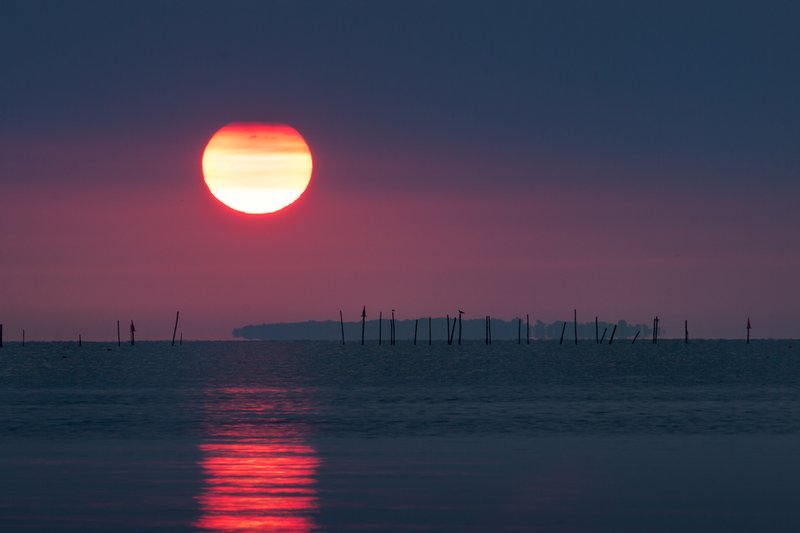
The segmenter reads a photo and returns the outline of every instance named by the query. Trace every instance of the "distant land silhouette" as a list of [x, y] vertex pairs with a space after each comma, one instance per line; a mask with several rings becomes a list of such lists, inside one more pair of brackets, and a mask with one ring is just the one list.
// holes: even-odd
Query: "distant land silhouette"
[[[341, 340], [341, 325], [337, 320], [248, 325], [233, 329], [233, 337], [254, 340]], [[640, 340], [652, 335], [652, 328], [642, 324], [628, 324], [624, 319], [615, 323], [599, 322], [599, 335], [603, 334], [604, 328], [608, 329], [604, 342], [608, 342], [615, 324], [617, 327], [614, 340], [634, 338], [637, 331], [641, 331]], [[559, 321], [548, 323], [537, 321], [531, 323], [531, 340], [551, 340], [560, 338], [564, 321]], [[518, 320], [502, 320], [493, 318], [491, 322], [492, 340], [516, 340], [518, 336]], [[463, 319], [462, 328], [462, 340], [485, 340], [485, 320], [481, 319]], [[415, 323], [414, 319], [396, 320], [396, 340], [401, 341], [413, 341]], [[447, 340], [446, 326], [446, 317], [432, 318], [432, 340], [441, 342]], [[346, 342], [361, 342], [361, 320], [357, 322], [344, 322]], [[578, 340], [595, 342], [595, 321], [578, 323]], [[366, 320], [365, 339], [371, 341], [378, 341], [378, 319]], [[425, 343], [428, 339], [428, 317], [419, 318], [418, 333], [418, 343]], [[390, 319], [383, 317], [383, 341], [388, 343], [390, 332]], [[564, 340], [574, 342], [573, 322], [568, 320]], [[523, 316], [521, 332], [523, 343], [526, 338], [526, 324]], [[458, 328], [456, 328], [454, 343], [458, 337]], [[664, 328], [659, 328], [661, 334]]]

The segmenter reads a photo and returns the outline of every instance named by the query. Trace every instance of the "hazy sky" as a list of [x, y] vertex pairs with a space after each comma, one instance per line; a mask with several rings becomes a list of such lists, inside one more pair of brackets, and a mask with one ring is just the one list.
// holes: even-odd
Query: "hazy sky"
[[[465, 310], [468, 317], [525, 315], [546, 321], [570, 318], [576, 306], [583, 320], [650, 322], [657, 313], [670, 334], [680, 335], [686, 318], [694, 336], [742, 337], [748, 315], [756, 336], [800, 337], [800, 38], [797, 2], [262, 2], [5, 2], [0, 3], [0, 231], [0, 316], [7, 340], [16, 340], [23, 327], [32, 339], [111, 339], [117, 321], [135, 320], [141, 338], [168, 338], [176, 309], [181, 309], [186, 338], [230, 338], [232, 328], [250, 323], [337, 318], [340, 307], [354, 321], [365, 303], [369, 312], [394, 308], [402, 318]], [[315, 156], [311, 186], [297, 203], [278, 214], [254, 217], [236, 213], [219, 204], [205, 188], [199, 164], [204, 145], [217, 128], [235, 120], [288, 123], [302, 133]]]

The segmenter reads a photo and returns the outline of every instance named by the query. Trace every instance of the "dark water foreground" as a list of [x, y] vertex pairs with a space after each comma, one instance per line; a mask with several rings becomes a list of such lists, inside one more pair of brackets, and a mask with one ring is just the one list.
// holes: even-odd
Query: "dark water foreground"
[[800, 531], [800, 343], [785, 341], [698, 341], [688, 345], [663, 341], [657, 347], [649, 343], [575, 346], [552, 343], [445, 346], [340, 346], [334, 343], [272, 342], [191, 343], [172, 348], [166, 343], [141, 343], [135, 347], [98, 344], [37, 343], [25, 347], [8, 343], [0, 352], [0, 530], [136, 530], [366, 531], [418, 529], [460, 531]]

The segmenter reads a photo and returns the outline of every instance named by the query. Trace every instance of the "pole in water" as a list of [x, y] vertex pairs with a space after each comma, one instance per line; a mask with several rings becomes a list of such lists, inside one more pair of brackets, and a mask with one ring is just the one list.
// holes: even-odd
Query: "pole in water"
[[361, 317], [362, 319], [361, 344], [363, 347], [364, 343], [365, 329], [365, 325], [366, 311], [365, 306], [363, 306], [362, 311]]
[[575, 308], [574, 313], [574, 341], [577, 346], [578, 343], [577, 324], [577, 311]]
[[419, 319], [415, 319], [414, 338], [414, 344], [416, 347], [417, 341], [418, 321], [418, 320]]
[[449, 340], [448, 344], [452, 345], [454, 338], [457, 321], [454, 315], [452, 326], [452, 329], [450, 333]]
[[459, 309], [458, 314], [458, 330], [459, 334], [458, 341], [458, 345], [461, 345], [462, 337], [462, 315], [465, 313]]
[[598, 344], [602, 344], [604, 340], [605, 336], [607, 332], [607, 326], [606, 328], [605, 326], [604, 331], [598, 343]]
[[641, 331], [639, 329], [636, 334], [632, 341], [632, 343], [633, 345], [636, 341]]
[[526, 344], [530, 344], [530, 325], [529, 314], [526, 314]]
[[[748, 316], [746, 330], [747, 334], [746, 343], [749, 344], [750, 342], [750, 336], [751, 324], [750, 319]], [[0, 346], [2, 346], [2, 343], [0, 338]], [[1, 329], [2, 325], [0, 325], [0, 331], [1, 333]]]
[[598, 335], [599, 335], [599, 329], [598, 318], [596, 315], [595, 320], [595, 326], [596, 340], [596, 344], [599, 344], [600, 342]]
[[179, 316], [179, 311], [176, 312], [176, 317], [173, 332], [171, 344], [171, 346], [175, 346], [175, 340], [177, 331]]
[[653, 344], [657, 344], [658, 332], [658, 324], [659, 320], [657, 316], [654, 318], [653, 327], [653, 338], [652, 342]]
[[179, 339], [179, 346], [182, 345], [183, 335], [181, 331]]
[[485, 317], [485, 344], [488, 345], [489, 343], [489, 318], [487, 314]]
[[121, 346], [120, 326], [120, 322], [118, 319], [117, 321], [117, 332], [118, 342], [118, 346]]
[[22, 345], [24, 348], [26, 339], [25, 329], [23, 329], [22, 332]]
[[395, 345], [395, 309], [391, 309], [391, 317], [390, 338], [390, 343], [391, 345]]
[[343, 315], [341, 309], [340, 312], [340, 321], [341, 329], [342, 345], [345, 345], [345, 338], [343, 320]]
[[3, 342], [2, 337], [3, 326], [1, 322], [0, 324], [0, 348], [4, 347], [3, 346]]
[[450, 323], [449, 314], [447, 314], [446, 317], [446, 334], [447, 344], [449, 345], [451, 344], [450, 339]]
[[429, 335], [429, 346], [432, 345], [432, 317], [429, 316], [429, 329], [428, 327]]
[[685, 320], [685, 344], [688, 344], [689, 337], [688, 328], [688, 320]]
[[131, 320], [130, 329], [130, 344], [133, 346], [135, 343], [135, 331], [136, 331], [133, 320], [132, 322]]
[[490, 314], [487, 318], [488, 322], [488, 330], [489, 336], [488, 336], [490, 346], [492, 343], [492, 329], [491, 318]]
[[382, 343], [382, 311], [380, 311], [379, 314], [379, 345], [383, 344]]
[[563, 322], [563, 323], [561, 335], [559, 344], [563, 344], [564, 336], [565, 335], [566, 321]]
[[609, 344], [612, 344], [617, 327], [616, 323], [612, 329], [612, 333], [609, 342]]
[[521, 344], [521, 318], [518, 318], [518, 345]]
[[82, 346], [82, 339], [81, 334], [79, 334], [79, 338], [78, 340], [79, 342], [78, 341], [79, 346]]

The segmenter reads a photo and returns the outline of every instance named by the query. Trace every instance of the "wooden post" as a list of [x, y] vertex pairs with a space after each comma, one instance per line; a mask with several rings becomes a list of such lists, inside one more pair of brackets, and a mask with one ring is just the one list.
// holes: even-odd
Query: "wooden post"
[[489, 318], [487, 314], [485, 317], [485, 344], [488, 345], [489, 343]]
[[612, 333], [609, 342], [609, 344], [612, 344], [617, 327], [616, 323], [612, 329]]
[[415, 319], [414, 338], [414, 344], [416, 347], [417, 343], [417, 339], [418, 323], [418, 319]]
[[489, 315], [487, 319], [488, 319], [488, 323], [489, 341], [490, 346], [492, 343], [492, 333], [491, 316]]
[[688, 328], [688, 320], [685, 320], [685, 344], [688, 344], [689, 337]]
[[4, 324], [0, 323], [0, 348], [4, 347], [3, 346], [2, 331], [3, 333], [3, 325]]
[[23, 348], [25, 346], [26, 338], [26, 333], [24, 328], [22, 331], [22, 344]]
[[598, 344], [600, 343], [598, 335], [599, 335], [599, 329], [598, 318], [596, 315], [595, 320], [595, 326], [596, 340], [596, 344]]
[[391, 309], [391, 317], [390, 338], [390, 345], [395, 345], [395, 309]]
[[433, 317], [429, 316], [429, 346], [432, 345], [432, 318]]
[[79, 340], [78, 338], [79, 343], [79, 347], [82, 346], [82, 338], [80, 333], [79, 335]]
[[382, 343], [382, 311], [380, 311], [379, 314], [379, 345], [383, 344]]
[[[750, 344], [750, 336], [751, 324], [750, 319], [748, 316], [746, 330], [747, 334], [746, 341], [747, 344]], [[0, 325], [0, 334], [2, 331], [2, 325]], [[0, 346], [2, 346], [2, 341], [0, 337]]]
[[659, 320], [657, 316], [654, 318], [653, 327], [653, 338], [652, 342], [653, 344], [657, 344], [658, 332], [658, 322]]
[[181, 331], [179, 341], [179, 346], [183, 345], [182, 344], [183, 335]]
[[117, 332], [118, 342], [118, 346], [121, 346], [120, 326], [120, 322], [118, 319], [117, 321]]
[[345, 345], [345, 338], [343, 320], [343, 315], [341, 309], [340, 312], [340, 323], [341, 329], [342, 345]]
[[607, 332], [607, 326], [606, 328], [605, 326], [604, 331], [599, 341], [598, 340], [598, 344], [602, 344], [604, 340], [605, 336]]
[[522, 344], [521, 343], [521, 318], [518, 318], [518, 345]]
[[458, 314], [458, 330], [459, 334], [458, 341], [458, 345], [462, 345], [462, 315], [465, 313], [459, 309]]
[[135, 328], [134, 323], [135, 322], [131, 321], [130, 328], [130, 343], [132, 346], [135, 345]]
[[566, 321], [563, 322], [563, 323], [561, 335], [560, 340], [560, 344], [563, 344], [564, 334], [565, 336]]
[[530, 344], [530, 325], [529, 314], [526, 314], [526, 344]]
[[365, 329], [365, 324], [366, 312], [365, 305], [364, 307], [363, 305], [361, 318], [362, 318], [361, 344], [363, 347], [364, 343]]
[[640, 329], [636, 334], [632, 341], [632, 343], [633, 345], [636, 341], [640, 333]]
[[577, 324], [577, 311], [575, 308], [574, 313], [574, 341], [577, 346], [578, 343]]
[[452, 326], [452, 329], [450, 333], [449, 340], [448, 344], [452, 345], [454, 338], [457, 321], [454, 315]]
[[179, 311], [177, 311], [176, 314], [176, 318], [174, 326], [171, 344], [171, 346], [175, 346], [175, 341], [179, 317]]
[[447, 314], [446, 317], [447, 322], [446, 323], [446, 334], [447, 344], [449, 345], [451, 344], [450, 339], [450, 323], [449, 314]]

